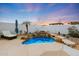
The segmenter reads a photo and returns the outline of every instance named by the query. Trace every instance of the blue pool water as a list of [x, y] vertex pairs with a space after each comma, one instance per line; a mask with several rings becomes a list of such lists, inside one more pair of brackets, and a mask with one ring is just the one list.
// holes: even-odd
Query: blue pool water
[[44, 37], [36, 37], [29, 39], [21, 43], [24, 44], [33, 44], [46, 43], [50, 43], [55, 42], [55, 39], [54, 38]]

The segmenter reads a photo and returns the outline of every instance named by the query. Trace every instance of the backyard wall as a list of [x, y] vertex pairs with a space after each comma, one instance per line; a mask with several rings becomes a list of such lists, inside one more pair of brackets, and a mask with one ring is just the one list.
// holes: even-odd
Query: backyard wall
[[74, 26], [78, 28], [79, 31], [79, 25], [57, 25], [45, 26], [32, 26], [32, 24], [29, 28], [29, 32], [39, 31], [42, 30], [47, 31], [51, 33], [58, 33], [59, 32], [63, 34], [67, 34], [68, 32], [68, 28], [72, 26]]
[[[44, 26], [34, 25], [30, 25], [29, 28], [29, 32], [42, 31], [42, 30], [47, 31], [51, 33], [58, 33], [59, 32], [63, 34], [67, 34], [68, 32], [68, 28], [72, 26], [76, 26], [78, 29], [79, 31], [79, 25], [56, 25]], [[0, 23], [0, 31], [8, 30], [11, 31], [15, 31], [15, 24], [11, 23]], [[19, 26], [19, 30], [22, 30], [23, 32], [26, 31], [25, 25], [20, 24]]]

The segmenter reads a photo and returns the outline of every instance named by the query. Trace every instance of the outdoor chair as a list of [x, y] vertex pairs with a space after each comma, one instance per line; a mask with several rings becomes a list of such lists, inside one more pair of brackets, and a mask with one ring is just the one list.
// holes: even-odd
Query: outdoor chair
[[10, 40], [17, 38], [16, 34], [12, 34], [10, 31], [2, 31], [1, 39], [2, 38]]

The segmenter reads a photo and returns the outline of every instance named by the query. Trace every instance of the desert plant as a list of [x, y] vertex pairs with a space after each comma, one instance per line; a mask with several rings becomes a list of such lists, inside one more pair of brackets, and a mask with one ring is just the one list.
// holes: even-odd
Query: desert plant
[[70, 27], [68, 29], [68, 32], [69, 30], [68, 35], [70, 35], [71, 37], [75, 37], [79, 38], [79, 33], [78, 29], [74, 26]]
[[15, 24], [15, 31], [17, 35], [19, 31], [18, 26], [18, 21], [16, 19]]

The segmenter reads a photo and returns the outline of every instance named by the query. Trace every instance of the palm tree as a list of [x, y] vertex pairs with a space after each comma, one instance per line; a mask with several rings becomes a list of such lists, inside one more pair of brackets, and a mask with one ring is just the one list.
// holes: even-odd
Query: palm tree
[[28, 26], [29, 26], [31, 22], [27, 21], [22, 23], [25, 24], [27, 32], [25, 33], [28, 33]]

